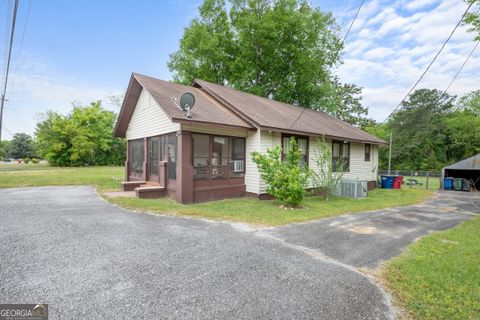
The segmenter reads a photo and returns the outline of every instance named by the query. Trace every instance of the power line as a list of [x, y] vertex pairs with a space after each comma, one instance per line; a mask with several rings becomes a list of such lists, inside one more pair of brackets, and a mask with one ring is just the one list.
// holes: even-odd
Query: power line
[[26, 29], [27, 27], [30, 14], [31, 2], [31, 0], [29, 0], [26, 16], [24, 24], [20, 43], [17, 59], [14, 70], [12, 78], [12, 80], [10, 88], [12, 88], [14, 85], [17, 73], [18, 66], [21, 59], [21, 54], [23, 46]]
[[[5, 20], [5, 27], [4, 48], [4, 53], [2, 63], [3, 65], [2, 70], [2, 74], [4, 74], [6, 70], [6, 63], [8, 55], [8, 43], [10, 31], [11, 21], [11, 4], [10, 0], [7, 0], [7, 8]], [[1, 84], [3, 88], [3, 78]]]
[[10, 66], [11, 55], [12, 51], [16, 19], [19, 0], [15, 0], [13, 15], [11, 32], [10, 36], [9, 51], [6, 70], [5, 74], [5, 78], [3, 92], [1, 97], [0, 112], [0, 140], [1, 142], [1, 138], [3, 111], [4, 105], [7, 86], [8, 84], [8, 77]]
[[[20, 63], [22, 50], [26, 31], [30, 14], [31, 2], [31, 0], [29, 0], [27, 11], [23, 27], [20, 43], [17, 57], [15, 65], [15, 68], [13, 69], [12, 80], [10, 85], [10, 89], [11, 91], [14, 86], [17, 74], [18, 67]], [[12, 111], [15, 115], [24, 125], [28, 126], [27, 122], [23, 119], [23, 117], [13, 108], [7, 109], [9, 108], [6, 109]]]
[[389, 119], [392, 114], [396, 112], [396, 111], [401, 105], [405, 100], [412, 92], [423, 78], [443, 50], [446, 45], [456, 30], [463, 20], [465, 16], [473, 4], [473, 2], [471, 2], [454, 28], [446, 40], [443, 44], [440, 49], [436, 54], [433, 59], [427, 67], [420, 77], [406, 95], [401, 101], [393, 110], [386, 119], [385, 121]]
[[364, 3], [364, 0], [362, 0], [360, 5], [356, 12], [356, 13], [350, 24], [348, 29], [342, 41], [342, 43], [344, 43], [354, 23]]
[[479, 40], [471, 51], [470, 53], [462, 65], [453, 78], [449, 84], [444, 91], [442, 95], [442, 96], [446, 94], [446, 93], [449, 89], [458, 76], [461, 72], [464, 67], [478, 46], [480, 42], [480, 40]]

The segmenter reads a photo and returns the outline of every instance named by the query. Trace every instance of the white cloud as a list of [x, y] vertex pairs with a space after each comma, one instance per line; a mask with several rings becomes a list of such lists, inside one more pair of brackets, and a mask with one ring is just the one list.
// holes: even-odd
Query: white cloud
[[[466, 8], [466, 4], [457, 0], [433, 0], [403, 1], [392, 3], [386, 0], [376, 0], [360, 11], [359, 17], [347, 40], [343, 54], [344, 64], [339, 67], [338, 72], [343, 82], [352, 82], [364, 88], [363, 93], [363, 101], [370, 109], [370, 116], [381, 122], [399, 102], [418, 79], [460, 19]], [[467, 32], [468, 27], [463, 25], [459, 27], [425, 77], [417, 88], [429, 87], [444, 90], [450, 82], [474, 46], [474, 34]], [[451, 94], [461, 95], [479, 88], [480, 78], [480, 54], [476, 53], [467, 64], [461, 74], [449, 90]], [[343, 12], [350, 12], [352, 18], [355, 10], [343, 9]]]
[[405, 6], [404, 6], [406, 9], [414, 11], [415, 10], [434, 4], [438, 2], [438, 0], [417, 0], [411, 1], [412, 0], [408, 1], [407, 2]]

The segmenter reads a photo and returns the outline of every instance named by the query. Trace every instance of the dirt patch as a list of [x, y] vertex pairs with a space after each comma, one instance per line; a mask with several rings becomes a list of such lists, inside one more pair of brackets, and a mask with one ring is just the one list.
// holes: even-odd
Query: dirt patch
[[374, 227], [360, 226], [356, 226], [354, 227], [346, 227], [347, 230], [360, 234], [373, 234], [377, 233], [378, 229]]

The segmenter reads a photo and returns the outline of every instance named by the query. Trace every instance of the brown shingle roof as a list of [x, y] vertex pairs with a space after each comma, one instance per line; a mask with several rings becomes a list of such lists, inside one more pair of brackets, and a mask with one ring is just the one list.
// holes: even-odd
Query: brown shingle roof
[[[311, 135], [324, 135], [328, 137], [380, 144], [385, 142], [353, 126], [322, 112], [303, 108], [264, 98], [200, 80], [195, 80], [194, 86], [187, 86], [134, 73], [131, 78], [129, 86], [119, 115], [114, 134], [118, 137], [124, 137], [130, 120], [142, 89], [146, 89], [160, 105], [171, 120], [175, 122], [192, 122], [241, 127], [250, 129], [256, 127], [269, 130]], [[191, 110], [192, 118], [188, 119], [172, 99], [174, 97], [178, 99], [184, 92], [191, 92], [195, 97], [195, 107]]]
[[279, 131], [295, 132], [313, 135], [324, 135], [329, 137], [367, 142], [381, 144], [386, 142], [373, 136], [360, 129], [342, 121], [324, 112], [307, 109], [250, 94], [219, 85], [210, 83], [202, 80], [195, 80], [194, 85], [203, 89], [215, 96], [220, 100], [224, 102], [241, 116], [261, 128]]

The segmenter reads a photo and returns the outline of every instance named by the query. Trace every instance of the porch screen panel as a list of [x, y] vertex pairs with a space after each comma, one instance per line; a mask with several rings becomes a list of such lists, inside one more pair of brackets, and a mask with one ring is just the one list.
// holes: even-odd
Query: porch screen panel
[[154, 176], [158, 176], [159, 174], [159, 165], [160, 145], [160, 138], [156, 137], [154, 138], [150, 138], [149, 140], [150, 168], [150, 175]]
[[231, 138], [231, 160], [230, 171], [229, 175], [232, 177], [243, 177], [245, 170], [245, 155], [246, 151], [245, 146], [245, 138]]
[[168, 138], [168, 162], [167, 166], [168, 170], [168, 178], [172, 179], [176, 179], [176, 167], [177, 147], [177, 139], [176, 135], [169, 135]]
[[202, 134], [192, 134], [192, 155], [193, 175], [195, 180], [204, 179], [209, 179], [209, 168], [210, 162], [209, 158], [210, 146], [210, 136]]
[[211, 178], [215, 179], [219, 179], [226, 178], [227, 176], [228, 152], [228, 138], [224, 137], [213, 137], [212, 149], [211, 156]]
[[143, 169], [143, 165], [145, 160], [145, 156], [144, 143], [143, 138], [138, 140], [134, 140], [130, 141], [130, 160], [129, 158], [130, 166], [130, 174], [135, 177], [142, 178], [144, 175]]

